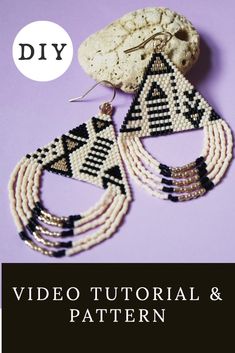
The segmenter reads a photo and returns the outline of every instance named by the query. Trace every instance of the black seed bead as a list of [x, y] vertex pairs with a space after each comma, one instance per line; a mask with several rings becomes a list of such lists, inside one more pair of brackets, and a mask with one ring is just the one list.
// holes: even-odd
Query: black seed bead
[[38, 224], [37, 220], [33, 217], [32, 216], [29, 220], [29, 224], [30, 222], [36, 226], [38, 225]]
[[161, 183], [168, 185], [173, 185], [173, 184], [172, 180], [168, 179], [162, 178]]
[[207, 174], [207, 170], [203, 168], [198, 167], [200, 168], [198, 168], [198, 173], [201, 178], [205, 176]]
[[41, 213], [41, 210], [39, 209], [35, 206], [32, 210], [33, 218], [34, 216], [37, 220], [37, 215], [38, 217]]
[[60, 250], [58, 251], [54, 251], [53, 254], [54, 257], [59, 258], [65, 256], [65, 250]]
[[32, 157], [30, 156], [32, 155], [28, 154], [27, 153], [26, 158], [30, 159]]
[[71, 215], [70, 217], [69, 215], [69, 220], [72, 222], [79, 220], [82, 218], [81, 215]]
[[174, 192], [174, 188], [170, 187], [166, 187], [164, 186], [162, 190], [165, 192], [170, 193]]
[[21, 231], [19, 234], [20, 238], [24, 241], [30, 241], [31, 239], [30, 238], [25, 231]]
[[57, 142], [59, 141], [59, 138], [55, 138], [54, 141]]
[[160, 174], [166, 177], [171, 177], [171, 172], [166, 170], [161, 170]]
[[65, 230], [67, 231], [62, 231], [61, 233], [61, 237], [69, 237], [74, 235], [73, 230]]
[[66, 220], [62, 222], [62, 228], [73, 228], [73, 222], [70, 221], [70, 220]]
[[199, 172], [202, 171], [204, 171], [205, 170], [207, 165], [206, 164], [204, 161], [203, 163], [198, 166], [197, 169]]
[[176, 112], [178, 115], [180, 112], [180, 110], [177, 109]]
[[41, 210], [35, 207], [32, 211], [33, 214], [38, 217], [39, 216], [41, 215]]
[[208, 165], [204, 162], [202, 162], [198, 167], [198, 169], [205, 169], [207, 166]]
[[195, 162], [196, 164], [196, 166], [198, 166], [202, 163], [204, 162], [204, 157], [200, 156], [202, 157], [197, 158]]
[[207, 191], [208, 191], [214, 188], [214, 183], [210, 180], [209, 179], [208, 183], [207, 183], [203, 185], [206, 190]]
[[42, 152], [42, 149], [40, 148], [37, 149], [38, 152]]
[[170, 194], [168, 195], [168, 199], [174, 202], [178, 202], [179, 200], [177, 196], [172, 196], [174, 195]]
[[68, 241], [70, 242], [60, 242], [60, 246], [64, 248], [71, 248], [73, 246], [72, 241]]
[[214, 184], [208, 177], [204, 177], [200, 179], [200, 182], [201, 184], [206, 190], [207, 191], [211, 190], [214, 186]]
[[42, 204], [41, 205], [41, 201], [40, 203], [39, 201], [35, 203], [35, 207], [41, 210], [45, 209], [44, 208]]
[[205, 185], [211, 180], [206, 176], [205, 176], [200, 179], [200, 183], [204, 188], [204, 184]]
[[162, 169], [169, 171], [170, 171], [170, 170], [169, 166], [168, 166], [164, 164], [160, 163], [159, 168]]
[[57, 146], [54, 144], [52, 144], [51, 147], [54, 148]]
[[35, 205], [34, 209], [31, 211], [38, 216], [40, 216], [42, 210], [44, 209], [41, 203], [40, 202], [36, 202]]
[[36, 228], [37, 224], [37, 223], [34, 219], [33, 217], [29, 219], [29, 222], [27, 226], [26, 227], [30, 230], [28, 231], [34, 232]]
[[36, 225], [37, 227], [38, 223], [37, 218], [36, 219], [33, 215], [29, 220], [29, 224], [30, 222]]

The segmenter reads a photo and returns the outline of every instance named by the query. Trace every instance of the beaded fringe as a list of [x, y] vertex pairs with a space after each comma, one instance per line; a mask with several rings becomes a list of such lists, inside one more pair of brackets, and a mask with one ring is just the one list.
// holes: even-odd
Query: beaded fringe
[[[36, 152], [23, 158], [14, 169], [9, 182], [9, 195], [12, 214], [20, 237], [30, 248], [45, 255], [57, 257], [73, 255], [88, 249], [110, 237], [116, 231], [128, 209], [131, 198], [130, 190], [122, 163], [110, 115], [100, 114], [98, 117], [94, 117], [87, 122], [71, 130], [43, 148], [39, 148]], [[43, 206], [40, 197], [40, 179], [45, 170], [84, 181], [105, 189], [104, 195], [98, 203], [87, 211], [78, 215], [73, 215], [66, 217], [59, 217], [52, 214]], [[81, 236], [81, 240], [73, 240], [75, 236]], [[84, 234], [94, 229], [94, 234]], [[70, 239], [65, 241], [65, 237]]]
[[221, 119], [214, 122], [210, 125], [204, 127], [205, 135], [205, 140], [202, 155], [193, 162], [183, 166], [174, 168], [162, 164], [152, 157], [144, 148], [139, 138], [127, 139], [121, 141], [120, 146], [120, 151], [129, 171], [136, 182], [152, 195], [165, 200], [170, 200], [175, 202], [180, 201], [185, 201], [193, 199], [203, 195], [217, 185], [223, 177], [227, 169], [232, 158], [233, 143], [231, 130], [225, 122]]
[[[24, 158], [16, 167], [12, 174], [9, 185], [10, 202], [12, 214], [17, 227], [18, 232], [22, 240], [30, 247], [34, 250], [48, 256], [61, 257], [67, 255], [73, 255], [88, 249], [110, 237], [115, 232], [127, 211], [130, 200], [126, 195], [115, 193], [115, 189], [110, 186], [106, 191], [100, 202], [84, 213], [67, 217], [59, 217], [51, 214], [43, 207], [39, 197], [40, 180], [43, 171], [42, 167]], [[65, 238], [83, 234], [87, 231], [99, 227], [99, 230], [78, 240], [61, 241]], [[64, 229], [61, 231], [53, 231], [46, 226], [48, 225]]]
[[[152, 195], [162, 199], [174, 201], [187, 201], [203, 195], [219, 183], [226, 171], [232, 158], [233, 141], [231, 131], [228, 126], [193, 86], [174, 65], [164, 53], [154, 53], [146, 70], [139, 88], [121, 127], [119, 138], [119, 148], [129, 171], [137, 183]], [[203, 128], [205, 133], [204, 149], [201, 156], [191, 163], [178, 168], [170, 167], [155, 160], [144, 148], [141, 142], [141, 138], [153, 136], [160, 136], [177, 132], [195, 129]]]

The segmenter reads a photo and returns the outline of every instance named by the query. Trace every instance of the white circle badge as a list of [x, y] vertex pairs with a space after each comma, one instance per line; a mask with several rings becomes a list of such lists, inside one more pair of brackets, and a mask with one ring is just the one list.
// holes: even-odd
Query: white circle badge
[[63, 28], [55, 23], [48, 21], [36, 21], [27, 25], [20, 30], [16, 36], [13, 44], [12, 53], [15, 64], [20, 72], [26, 77], [36, 81], [48, 81], [56, 79], [66, 71], [70, 65], [73, 57], [73, 46], [69, 35]]

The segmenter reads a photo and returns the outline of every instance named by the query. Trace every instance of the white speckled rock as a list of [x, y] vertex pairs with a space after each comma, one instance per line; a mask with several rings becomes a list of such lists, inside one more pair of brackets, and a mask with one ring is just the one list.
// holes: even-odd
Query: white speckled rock
[[143, 49], [138, 50], [129, 54], [125, 54], [124, 50], [130, 48], [139, 44], [155, 33], [166, 30], [170, 32], [174, 35], [165, 47], [165, 52], [178, 68], [184, 73], [191, 68], [197, 59], [199, 54], [199, 35], [192, 25], [185, 17], [165, 8], [146, 8], [129, 13], [97, 32], [88, 37], [80, 46], [78, 52], [78, 59], [85, 72], [97, 81], [108, 80], [117, 87], [126, 92], [134, 92], [137, 88], [143, 75], [144, 70], [148, 63], [152, 54], [153, 46], [151, 42]]

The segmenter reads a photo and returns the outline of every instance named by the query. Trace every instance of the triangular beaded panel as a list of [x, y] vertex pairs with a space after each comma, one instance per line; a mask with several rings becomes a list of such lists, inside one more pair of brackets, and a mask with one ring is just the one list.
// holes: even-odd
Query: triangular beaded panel
[[55, 138], [52, 142], [36, 151], [26, 157], [39, 164], [47, 171], [76, 179], [90, 183], [102, 188], [107, 188], [110, 184], [121, 193], [126, 194], [129, 190], [125, 173], [120, 156], [114, 129], [110, 115], [100, 115], [91, 119], [58, 138]]
[[156, 136], [173, 133], [173, 132], [182, 131], [200, 128], [204, 126], [209, 122], [214, 120], [221, 119], [218, 115], [202, 96], [163, 53], [154, 53], [146, 70], [144, 76], [137, 93], [134, 98], [129, 110], [125, 118], [120, 131], [124, 137], [129, 135], [141, 137]]

